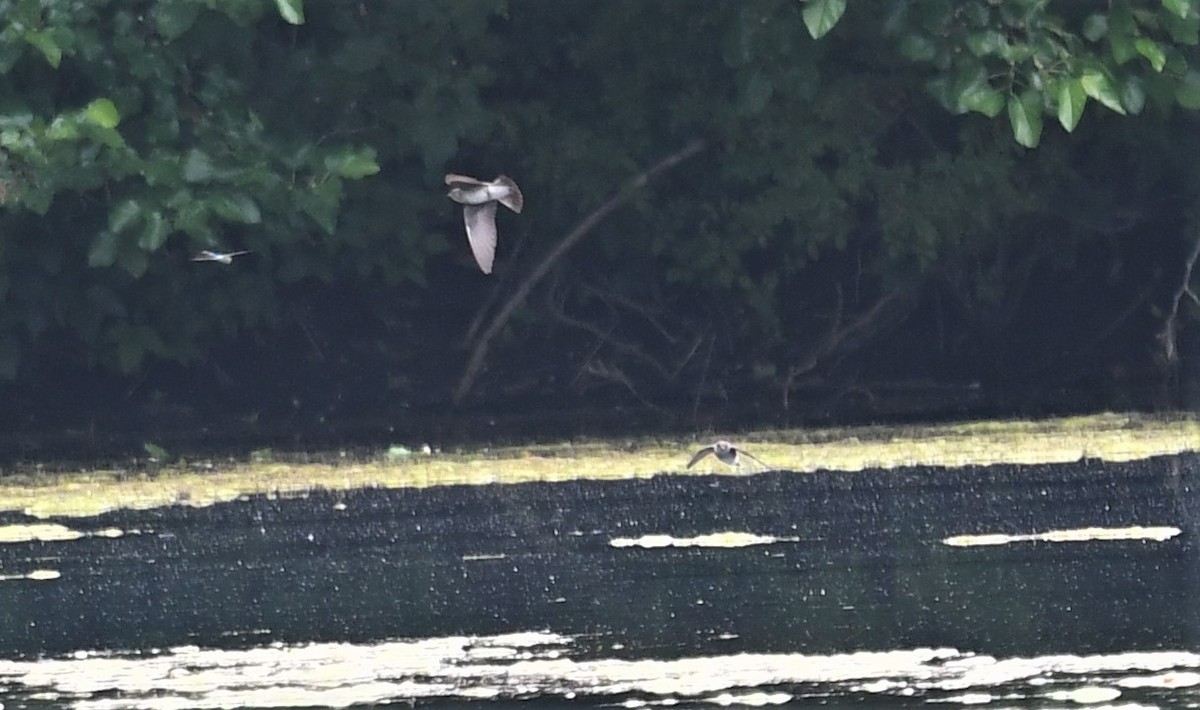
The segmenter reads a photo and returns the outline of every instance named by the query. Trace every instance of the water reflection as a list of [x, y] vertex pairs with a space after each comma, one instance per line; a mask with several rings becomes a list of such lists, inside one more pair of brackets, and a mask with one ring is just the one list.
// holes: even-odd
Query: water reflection
[[[791, 473], [362, 492], [288, 500], [258, 498], [219, 506], [115, 513], [88, 520], [35, 521], [56, 533], [23, 539], [10, 529], [0, 547], [0, 659], [0, 700], [14, 708], [45, 692], [81, 707], [333, 706], [449, 696], [468, 699], [546, 696], [636, 705], [667, 701], [744, 705], [886, 696], [898, 702], [1035, 700], [1042, 702], [1164, 701], [1159, 697], [1200, 699], [1186, 690], [1199, 682], [1194, 530], [1197, 453], [1137, 462], [804, 474]], [[1008, 544], [957, 545], [947, 542], [1005, 537]], [[663, 677], [683, 686], [654, 686]]]

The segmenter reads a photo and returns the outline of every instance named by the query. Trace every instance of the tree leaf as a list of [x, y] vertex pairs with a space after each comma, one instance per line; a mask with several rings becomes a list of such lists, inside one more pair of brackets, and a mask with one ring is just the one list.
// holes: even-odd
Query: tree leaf
[[1190, 0], [1162, 0], [1162, 6], [1179, 18], [1184, 19], [1188, 17], [1192, 4]]
[[1192, 109], [1200, 109], [1200, 72], [1194, 70], [1186, 73], [1176, 87], [1175, 92], [1175, 98], [1179, 105], [1185, 108]]
[[281, 17], [290, 24], [295, 25], [299, 25], [304, 24], [303, 0], [275, 0], [277, 9]]
[[202, 4], [189, 0], [160, 0], [154, 4], [151, 12], [159, 33], [168, 40], [173, 40], [179, 37], [192, 27], [202, 8]]
[[146, 215], [143, 230], [138, 242], [139, 247], [146, 251], [152, 252], [158, 250], [165, 242], [171, 230], [171, 225], [161, 212], [156, 210]]
[[104, 230], [96, 235], [89, 249], [88, 258], [88, 265], [94, 267], [105, 267], [110, 266], [115, 262], [118, 243], [117, 236], [110, 231]]
[[336, 230], [339, 202], [341, 198], [342, 188], [341, 179], [334, 177], [319, 184], [312, 189], [304, 193], [300, 205], [301, 209], [308, 215], [329, 235], [333, 235]]
[[48, 140], [57, 141], [65, 141], [74, 140], [79, 137], [79, 125], [78, 114], [74, 112], [55, 117], [54, 119], [46, 129], [45, 136]]
[[215, 177], [216, 171], [209, 156], [199, 149], [192, 149], [184, 157], [182, 168], [182, 174], [184, 181], [192, 183], [209, 182]]
[[1120, 32], [1110, 26], [1109, 41], [1111, 49], [1111, 55], [1118, 65], [1126, 63], [1138, 55], [1136, 49], [1133, 36], [1124, 32]]
[[1099, 71], [1093, 70], [1084, 73], [1080, 78], [1081, 84], [1087, 95], [1119, 114], [1125, 114], [1126, 110], [1122, 105], [1119, 97], [1107, 76]]
[[970, 25], [978, 27], [987, 26], [991, 24], [991, 13], [987, 3], [970, 0], [972, 1], [959, 3], [957, 10], [961, 11], [963, 19]]
[[1200, 43], [1200, 14], [1181, 18], [1169, 13], [1164, 16], [1164, 23], [1173, 41], [1180, 44], [1192, 46]]
[[846, 0], [808, 0], [802, 13], [804, 22], [812, 38], [819, 39], [830, 31], [838, 23], [846, 8]]
[[923, 34], [908, 32], [900, 39], [899, 48], [902, 55], [913, 61], [932, 61], [937, 55], [937, 47], [928, 37]]
[[1133, 42], [1140, 33], [1133, 11], [1128, 2], [1119, 2], [1110, 5], [1107, 20], [1108, 31], [1107, 35], [1111, 51], [1111, 55], [1117, 64], [1122, 64], [1131, 60], [1138, 54]]
[[84, 113], [85, 117], [91, 122], [104, 128], [113, 129], [120, 123], [120, 115], [114, 103], [109, 98], [100, 98], [94, 100], [86, 106]]
[[354, 148], [347, 148], [336, 154], [327, 156], [324, 161], [326, 168], [340, 177], [348, 179], [357, 179], [378, 173], [380, 169], [376, 159], [376, 152], [374, 148], [369, 146]]
[[1043, 124], [1041, 113], [1041, 97], [1039, 91], [1029, 90], [1019, 97], [1013, 94], [1008, 97], [1008, 112], [1014, 138], [1018, 144], [1028, 148], [1035, 148], [1040, 141]]
[[249, 224], [257, 224], [261, 222], [261, 211], [255, 202], [248, 196], [242, 193], [216, 195], [210, 201], [213, 212], [226, 220]]
[[149, 263], [147, 252], [136, 248], [126, 248], [118, 250], [116, 265], [131, 276], [135, 278], [141, 277], [147, 270]]
[[115, 234], [119, 234], [127, 229], [140, 217], [141, 211], [141, 207], [137, 201], [131, 199], [127, 199], [119, 203], [109, 212], [108, 225], [108, 230]]
[[1074, 78], [1063, 82], [1059, 85], [1056, 98], [1058, 103], [1057, 110], [1057, 116], [1060, 123], [1067, 132], [1072, 132], [1079, 123], [1086, 105], [1087, 95], [1079, 78]]
[[25, 33], [24, 38], [26, 42], [39, 50], [43, 55], [51, 66], [56, 69], [60, 66], [62, 55], [62, 50], [47, 32], [30, 30]]
[[188, 201], [182, 203], [175, 218], [175, 227], [184, 232], [198, 242], [205, 243], [211, 243], [215, 238], [215, 234], [210, 222], [210, 216], [209, 201], [189, 197]]
[[973, 33], [966, 38], [965, 42], [969, 51], [977, 57], [993, 54], [1000, 54], [1007, 48], [1008, 44], [1005, 35], [997, 30], [987, 30]]
[[1107, 34], [1108, 28], [1107, 16], [1097, 13], [1089, 16], [1084, 20], [1082, 31], [1084, 36], [1090, 41], [1097, 42]]
[[1144, 107], [1146, 99], [1145, 89], [1141, 78], [1135, 75], [1127, 77], [1121, 82], [1121, 98], [1122, 104], [1127, 110], [1131, 114], [1135, 115], [1140, 114]]
[[957, 99], [957, 103], [965, 109], [981, 113], [990, 118], [995, 118], [1005, 107], [1005, 94], [1001, 91], [988, 84], [986, 75], [981, 75], [978, 81], [973, 82], [964, 87]]
[[1146, 58], [1156, 72], [1161, 72], [1165, 66], [1166, 58], [1164, 51], [1154, 40], [1145, 37], [1141, 37], [1135, 40], [1134, 45], [1139, 54]]

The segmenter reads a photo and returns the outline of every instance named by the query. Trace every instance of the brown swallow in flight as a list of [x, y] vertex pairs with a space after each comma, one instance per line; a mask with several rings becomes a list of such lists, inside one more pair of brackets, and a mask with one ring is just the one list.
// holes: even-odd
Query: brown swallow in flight
[[444, 179], [450, 189], [447, 194], [454, 201], [464, 206], [464, 220], [468, 239], [475, 258], [483, 273], [490, 274], [493, 266], [497, 237], [495, 218], [497, 201], [519, 214], [523, 207], [523, 196], [515, 182], [509, 177], [502, 175], [490, 182], [481, 181], [470, 177], [454, 174], [447, 174]]
[[720, 440], [701, 449], [695, 453], [687, 465], [689, 469], [706, 456], [712, 454], [720, 461], [734, 468], [740, 468], [740, 456], [744, 456], [761, 465], [765, 468], [769, 468], [766, 464], [747, 452], [724, 440]]

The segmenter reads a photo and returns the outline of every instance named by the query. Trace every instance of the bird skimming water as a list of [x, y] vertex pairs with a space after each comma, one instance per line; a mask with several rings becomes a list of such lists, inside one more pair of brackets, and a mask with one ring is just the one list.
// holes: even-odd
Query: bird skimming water
[[476, 261], [483, 273], [490, 274], [493, 266], [497, 236], [495, 218], [497, 201], [518, 214], [523, 210], [523, 195], [512, 178], [502, 175], [489, 182], [481, 181], [470, 177], [454, 174], [447, 174], [444, 179], [450, 189], [447, 194], [450, 199], [464, 206], [464, 220], [468, 239]]
[[230, 252], [223, 252], [212, 250], [202, 250], [199, 254], [191, 258], [191, 261], [198, 262], [210, 261], [228, 265], [232, 264], [234, 257], [250, 253], [252, 253], [248, 250]]
[[709, 454], [714, 455], [718, 460], [735, 469], [739, 469], [741, 462], [740, 457], [744, 456], [765, 468], [769, 468], [765, 463], [726, 440], [719, 440], [714, 443], [701, 449], [695, 453], [687, 465], [689, 469]]

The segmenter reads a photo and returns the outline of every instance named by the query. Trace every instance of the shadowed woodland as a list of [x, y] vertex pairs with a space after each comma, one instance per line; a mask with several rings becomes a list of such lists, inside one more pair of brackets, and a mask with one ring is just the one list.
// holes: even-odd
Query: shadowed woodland
[[[117, 431], [170, 430], [234, 441], [301, 433], [325, 441], [451, 436], [678, 428], [1200, 406], [1200, 214], [1200, 10], [1193, 0], [1131, 0], [1097, 6], [1040, 0], [603, 2], [373, 2], [0, 0], [0, 378], [0, 421], [18, 452], [45, 431], [66, 428], [87, 442]], [[520, 216], [501, 209], [495, 273], [480, 274], [442, 180], [445, 172], [516, 179], [527, 201]], [[190, 260], [203, 249], [250, 251], [228, 264]]]

